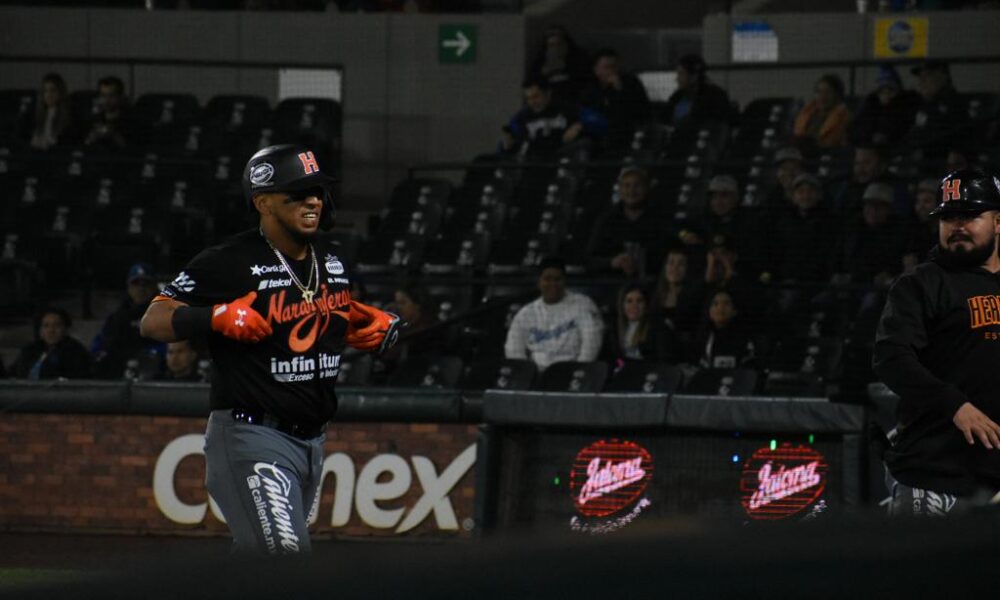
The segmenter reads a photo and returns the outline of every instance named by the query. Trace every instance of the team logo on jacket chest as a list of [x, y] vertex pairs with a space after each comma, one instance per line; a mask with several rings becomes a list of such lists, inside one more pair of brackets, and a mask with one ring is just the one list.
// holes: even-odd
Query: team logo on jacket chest
[[344, 267], [341, 261], [337, 257], [330, 254], [327, 254], [325, 258], [325, 267], [328, 273], [332, 275], [342, 275], [344, 272]]
[[348, 321], [350, 299], [350, 291], [346, 289], [331, 293], [324, 283], [320, 288], [320, 294], [312, 301], [286, 302], [288, 290], [282, 290], [270, 297], [268, 311], [266, 318], [269, 324], [276, 325], [287, 323], [294, 323], [288, 337], [288, 347], [290, 351], [297, 353], [305, 352], [312, 348], [318, 338], [326, 332], [334, 315]]
[[976, 329], [992, 325], [1000, 324], [1000, 296], [994, 295], [969, 297], [967, 301], [970, 314], [970, 329]]

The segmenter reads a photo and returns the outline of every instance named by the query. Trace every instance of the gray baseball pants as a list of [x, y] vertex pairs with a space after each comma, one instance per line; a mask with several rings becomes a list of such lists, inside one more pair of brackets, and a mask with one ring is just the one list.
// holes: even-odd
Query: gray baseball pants
[[207, 489], [220, 508], [233, 537], [233, 552], [240, 554], [261, 554], [274, 555], [308, 553], [311, 549], [308, 527], [309, 514], [317, 509], [325, 434], [308, 440], [300, 439], [268, 427], [236, 421], [229, 410], [216, 410], [210, 414], [205, 439]]

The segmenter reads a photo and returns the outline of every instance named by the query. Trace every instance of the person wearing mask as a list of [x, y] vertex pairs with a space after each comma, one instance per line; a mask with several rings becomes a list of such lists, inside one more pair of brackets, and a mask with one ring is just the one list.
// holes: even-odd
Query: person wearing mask
[[604, 326], [602, 318], [593, 300], [584, 295], [566, 290], [566, 269], [564, 260], [547, 256], [540, 263], [538, 285], [540, 297], [524, 306], [515, 315], [508, 330], [505, 345], [505, 357], [513, 359], [531, 359], [541, 371], [556, 362], [574, 361], [587, 362], [596, 360], [602, 344]]
[[836, 74], [824, 74], [816, 83], [814, 89], [814, 99], [807, 103], [795, 118], [793, 132], [795, 137], [807, 147], [823, 149], [842, 147], [848, 144], [848, 127], [851, 117], [850, 112], [844, 100], [845, 90], [842, 80]]
[[12, 367], [12, 375], [17, 378], [38, 380], [51, 379], [77, 379], [91, 377], [91, 358], [85, 347], [68, 333], [72, 323], [70, 316], [66, 311], [56, 308], [45, 308], [40, 313], [35, 323], [36, 340], [21, 349]]

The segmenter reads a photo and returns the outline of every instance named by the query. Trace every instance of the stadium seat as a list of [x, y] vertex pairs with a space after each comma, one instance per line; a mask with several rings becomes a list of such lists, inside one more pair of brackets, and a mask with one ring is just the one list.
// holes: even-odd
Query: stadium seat
[[822, 378], [812, 373], [790, 372], [769, 372], [764, 383], [763, 394], [768, 396], [785, 397], [827, 397], [827, 390]]
[[613, 373], [605, 389], [608, 392], [663, 393], [672, 393], [680, 389], [683, 378], [683, 372], [679, 367], [660, 363], [645, 361], [627, 361]]
[[21, 124], [32, 117], [37, 94], [36, 90], [20, 89], [0, 90], [0, 144], [15, 144], [21, 141], [17, 139], [18, 129]]
[[336, 174], [339, 168], [335, 163], [339, 158], [342, 122], [341, 104], [331, 99], [317, 98], [286, 98], [275, 107], [272, 122], [274, 133], [273, 143], [297, 143], [312, 149], [321, 165], [331, 174]]
[[450, 235], [446, 230], [433, 241], [425, 254], [422, 269], [425, 274], [454, 274], [469, 273], [480, 270], [485, 267], [489, 246], [489, 236], [485, 233], [468, 233], [461, 235]]
[[387, 384], [392, 387], [417, 387], [456, 388], [463, 369], [463, 362], [461, 358], [453, 356], [445, 356], [435, 357], [417, 356], [409, 358], [398, 365], [389, 377]]
[[443, 207], [447, 204], [451, 196], [453, 187], [450, 181], [444, 179], [426, 178], [413, 178], [404, 180], [395, 186], [390, 197], [388, 208], [393, 209], [401, 209], [411, 211], [420, 209], [430, 204]]
[[223, 132], [228, 135], [243, 136], [258, 136], [261, 129], [265, 127], [270, 118], [270, 107], [267, 99], [261, 96], [249, 95], [218, 95], [209, 99], [204, 111], [204, 121], [206, 128], [214, 132]]
[[180, 153], [186, 144], [190, 126], [195, 123], [200, 111], [198, 102], [193, 94], [173, 93], [153, 93], [140, 96], [134, 106], [133, 115], [136, 120], [140, 135], [145, 139], [147, 147], [172, 153]]
[[413, 271], [419, 269], [421, 265], [426, 241], [423, 237], [402, 235], [398, 236], [376, 236], [363, 244], [360, 251], [357, 266], [358, 271], [362, 273], [385, 273], [393, 271]]
[[82, 128], [86, 128], [88, 123], [93, 120], [100, 110], [100, 96], [96, 90], [78, 90], [70, 92], [69, 97], [71, 113], [76, 123]]
[[554, 363], [544, 370], [537, 379], [532, 389], [536, 391], [553, 392], [598, 393], [603, 390], [607, 378], [608, 368], [607, 363], [596, 361], [590, 362], [567, 361]]
[[488, 389], [521, 390], [526, 390], [530, 389], [536, 375], [537, 368], [533, 361], [526, 360], [498, 358], [492, 359], [479, 359], [466, 367], [459, 388], [466, 391], [480, 391]]
[[768, 369], [772, 371], [813, 374], [825, 379], [835, 376], [840, 366], [843, 343], [841, 339], [835, 338], [813, 337], [809, 338], [792, 338], [780, 340], [771, 357], [768, 361]]
[[533, 273], [536, 266], [542, 258], [553, 253], [557, 245], [558, 239], [553, 235], [549, 234], [533, 233], [535, 234], [511, 236], [494, 243], [491, 250], [487, 268], [489, 273], [495, 275], [512, 275]]
[[753, 395], [756, 389], [758, 375], [756, 371], [751, 369], [739, 368], [735, 369], [702, 369], [694, 374], [682, 391], [686, 394], [722, 396], [742, 396]]
[[342, 356], [340, 368], [337, 378], [337, 384], [345, 386], [363, 386], [369, 384], [372, 368], [373, 359], [371, 354], [367, 353]]

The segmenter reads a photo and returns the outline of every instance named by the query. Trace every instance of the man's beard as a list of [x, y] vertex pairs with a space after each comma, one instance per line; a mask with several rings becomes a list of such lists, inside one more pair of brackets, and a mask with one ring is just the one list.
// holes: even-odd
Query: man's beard
[[[950, 262], [962, 267], [978, 267], [984, 265], [991, 256], [996, 252], [997, 246], [997, 236], [994, 235], [989, 241], [982, 245], [974, 245], [970, 250], [963, 247], [957, 247], [954, 251], [947, 246], [939, 243], [939, 249], [942, 255], [947, 258]], [[971, 241], [971, 238], [965, 237], [964, 239]]]
[[303, 232], [298, 230], [291, 225], [279, 219], [279, 224], [294, 241], [299, 244], [306, 245], [314, 241], [320, 230], [317, 229], [311, 232]]

